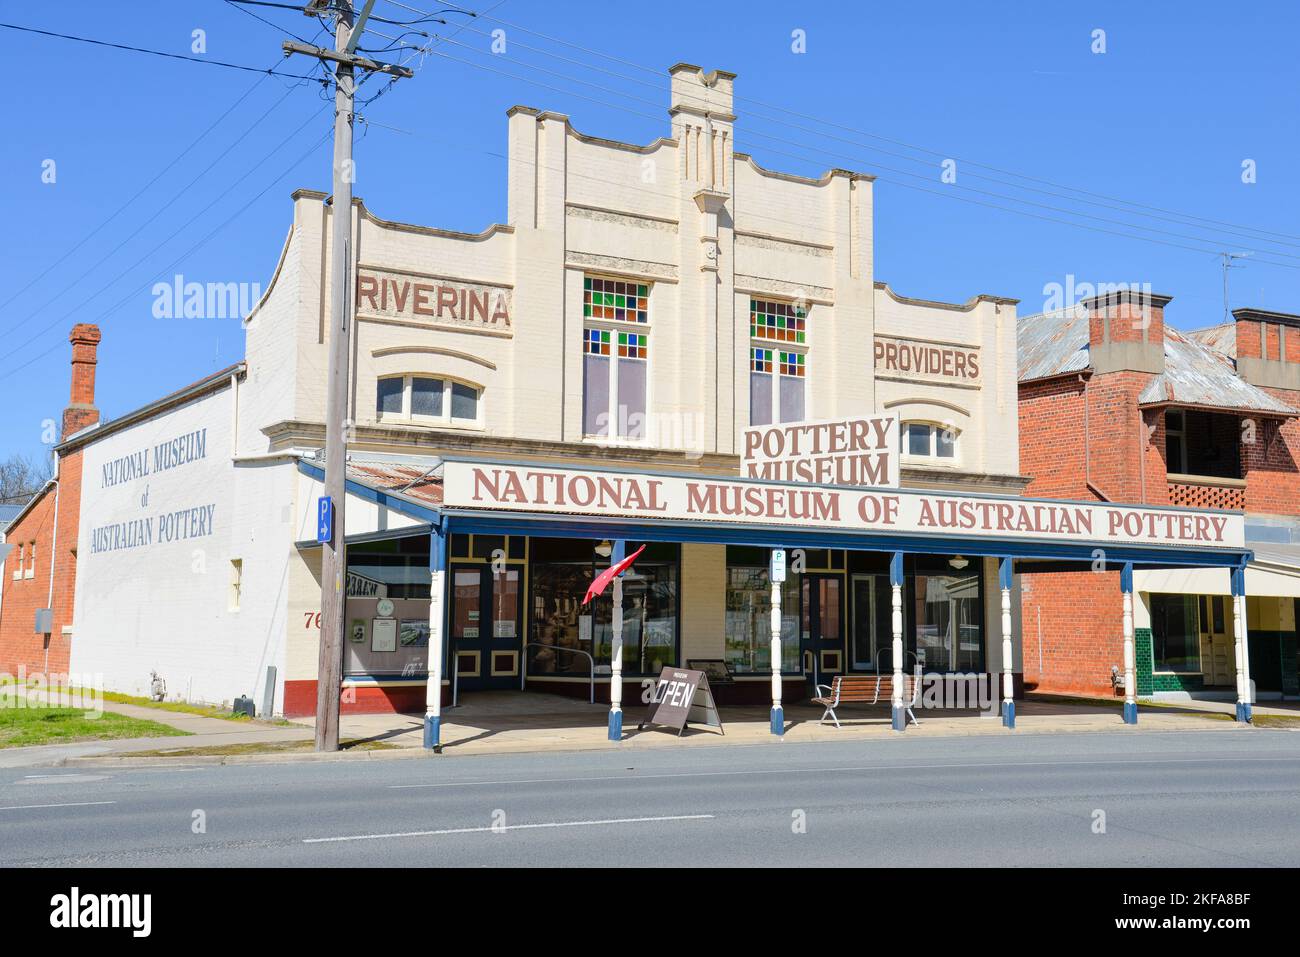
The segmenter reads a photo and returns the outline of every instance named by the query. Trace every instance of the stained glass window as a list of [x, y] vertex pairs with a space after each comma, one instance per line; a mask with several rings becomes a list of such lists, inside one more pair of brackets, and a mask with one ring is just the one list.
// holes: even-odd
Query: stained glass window
[[751, 372], [768, 373], [772, 372], [772, 350], [759, 348], [751, 348]]
[[647, 355], [647, 334], [625, 333], [619, 332], [618, 337], [618, 357], [623, 358], [645, 359]]
[[791, 303], [750, 298], [750, 333], [752, 338], [766, 339], [801, 344], [806, 343], [806, 309], [801, 306]]
[[780, 373], [784, 376], [790, 376], [805, 377], [805, 363], [806, 357], [804, 353], [785, 352], [778, 352], [779, 357]]
[[609, 331], [594, 329], [586, 329], [584, 339], [584, 352], [593, 355], [610, 355], [610, 339], [611, 335]]
[[584, 276], [584, 318], [638, 322], [646, 322], [648, 318], [648, 285], [639, 283], [589, 276]]

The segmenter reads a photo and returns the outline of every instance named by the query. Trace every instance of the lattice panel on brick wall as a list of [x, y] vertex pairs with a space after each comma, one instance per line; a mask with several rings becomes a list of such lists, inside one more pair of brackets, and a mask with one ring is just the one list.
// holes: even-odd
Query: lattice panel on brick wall
[[1201, 508], [1232, 510], [1243, 510], [1245, 505], [1244, 489], [1210, 485], [1169, 483], [1169, 499], [1171, 505]]

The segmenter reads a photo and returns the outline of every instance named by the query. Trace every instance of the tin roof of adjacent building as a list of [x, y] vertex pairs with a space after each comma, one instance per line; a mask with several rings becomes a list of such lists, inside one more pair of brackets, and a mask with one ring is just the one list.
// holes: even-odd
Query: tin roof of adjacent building
[[1234, 360], [1237, 356], [1236, 347], [1236, 322], [1230, 322], [1202, 329], [1189, 331], [1185, 335], [1205, 345], [1209, 348]]
[[[1300, 413], [1239, 377], [1232, 357], [1198, 336], [1183, 333], [1165, 326], [1165, 372], [1157, 374], [1138, 397], [1142, 405], [1167, 404], [1292, 415]], [[1087, 371], [1090, 367], [1088, 315], [1086, 311], [1073, 309], [1021, 317], [1017, 324], [1018, 378], [1022, 382]], [[1225, 342], [1226, 334], [1219, 332], [1212, 340], [1221, 345]], [[1216, 330], [1200, 330], [1204, 336]]]

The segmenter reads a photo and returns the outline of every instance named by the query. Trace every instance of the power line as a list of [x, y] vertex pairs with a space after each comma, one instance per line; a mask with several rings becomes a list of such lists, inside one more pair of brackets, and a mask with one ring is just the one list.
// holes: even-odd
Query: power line
[[[232, 143], [221, 152], [200, 172], [127, 236], [115, 245], [113, 249], [86, 270], [75, 280], [67, 284], [49, 300], [26, 314], [25, 319], [30, 319], [42, 312], [69, 292], [111, 258], [124, 249], [126, 245], [188, 193], [190, 189], [216, 167], [220, 163], [261, 124], [293, 94], [295, 87], [291, 87], [283, 96], [268, 108]], [[276, 148], [282, 148], [287, 139]]]
[[309, 75], [282, 73], [270, 68], [265, 69], [223, 61], [160, 51], [83, 37], [52, 32], [23, 26], [0, 22], [0, 27], [14, 30], [121, 50], [245, 71], [289, 78], [308, 80], [315, 78]]
[[[159, 271], [144, 284], [135, 288], [126, 296], [91, 321], [99, 323], [119, 309], [142, 291], [148, 289], [161, 277], [169, 272], [200, 248], [205, 245], [219, 232], [241, 215], [272, 188], [292, 172], [331, 135], [329, 131], [313, 141], [309, 149], [302, 154], [274, 180], [246, 202], [234, 213], [168, 265]], [[7, 379], [62, 346], [62, 342], [56, 342], [53, 346], [23, 362], [0, 372], [0, 381]], [[15, 353], [11, 352], [0, 359], [0, 365]], [[56, 324], [52, 324], [42, 331], [47, 331]]]
[[0, 304], [0, 310], [23, 294], [84, 245], [137, 200], [190, 152], [265, 81], [265, 76], [261, 77], [206, 129], [128, 200], [71, 248], [20, 289]]
[[[1070, 202], [1105, 208], [1164, 222], [1172, 223], [1207, 232], [1211, 231], [1206, 227], [1198, 225], [1193, 221], [1208, 222], [1216, 222], [1212, 220], [1204, 220], [1198, 217], [1184, 215], [1180, 218], [1176, 215], [1166, 216], [1149, 213], [1138, 213], [1126, 207], [1130, 205], [1122, 201], [1108, 202], [1084, 199], [1055, 190], [1033, 187], [995, 176], [990, 176], [978, 173], [964, 172], [964, 176], [996, 183], [1013, 189], [1060, 198]], [[754, 119], [832, 140], [872, 152], [901, 159], [911, 163], [924, 164], [928, 167], [932, 166], [931, 161], [922, 159], [895, 151], [838, 136], [785, 120], [781, 120], [761, 113], [746, 111], [745, 119]], [[599, 65], [586, 62], [516, 40], [511, 40], [511, 45], [554, 59], [571, 64], [631, 83], [662, 91], [663, 87], [662, 82], [650, 81], [608, 69]], [[1285, 240], [1264, 238], [1268, 235], [1285, 236], [1289, 234], [1275, 233], [1253, 227], [1234, 227], [1222, 232], [1255, 242], [1260, 242], [1300, 249], [1300, 242], [1289, 242]], [[884, 169], [920, 179], [931, 179], [933, 174], [923, 174], [882, 166], [874, 161], [868, 161], [878, 168]], [[788, 137], [777, 137], [751, 130], [749, 134], [783, 143], [787, 142]], [[608, 87], [560, 74], [553, 73], [571, 81], [603, 89]], [[488, 38], [493, 35], [487, 31], [477, 29], [467, 24], [462, 28]], [[708, 103], [705, 98], [686, 91], [681, 95], [701, 103]], [[515, 59], [520, 65], [539, 70], [543, 68]], [[1165, 232], [1155, 228], [1133, 224], [1131, 228], [1148, 229], [1158, 232]], [[1030, 202], [1017, 197], [1003, 197], [1015, 202]], [[483, 52], [467, 44], [457, 44], [478, 52]], [[420, 31], [410, 31], [425, 36], [431, 35]], [[1116, 222], [1098, 216], [1099, 221]], [[970, 163], [969, 165], [985, 168], [982, 164]], [[1201, 237], [1194, 237], [1196, 241], [1208, 241]], [[631, 97], [631, 95], [610, 91], [619, 95]], [[1070, 211], [1072, 215], [1089, 215]], [[652, 103], [652, 101], [636, 98], [642, 102]], [[1166, 232], [1164, 234], [1176, 236], [1180, 234]], [[817, 121], [833, 126], [829, 121]], [[986, 193], [995, 196], [1002, 195], [995, 193]], [[1052, 209], [1056, 207], [1044, 206], [1043, 208]], [[1249, 234], [1260, 233], [1259, 237]], [[398, 42], [397, 38], [388, 38]], [[652, 72], [648, 67], [643, 69]], [[1061, 187], [1067, 189], [1074, 189], [1070, 187]]]
[[[92, 302], [121, 281], [123, 277], [139, 266], [182, 233], [191, 228], [191, 221], [187, 221], [124, 270], [115, 278], [95, 292], [90, 298]], [[306, 121], [287, 136], [273, 149], [260, 158], [241, 176], [236, 179], [236, 183], [245, 182], [251, 175], [259, 170], [266, 159], [276, 154], [305, 128], [325, 112], [323, 108], [308, 117]], [[68, 321], [74, 319], [75, 315], [69, 314], [58, 318], [47, 324], [21, 343], [0, 357], [0, 366], [45, 334]], [[194, 215], [191, 220], [198, 220], [202, 215], [227, 198], [227, 194], [222, 193]], [[224, 159], [224, 153], [217, 160]]]
[[[749, 103], [836, 129], [899, 146], [943, 159], [952, 159], [957, 162], [1035, 183], [1110, 201], [1139, 209], [1147, 210], [1198, 222], [1293, 240], [1300, 240], [1300, 235], [1285, 233], [1221, 220], [1217, 220], [1141, 203], [1040, 178], [963, 158], [894, 138], [883, 136], [752, 98], [736, 95], [735, 100], [741, 103]], [[636, 62], [543, 33], [493, 15], [488, 11], [478, 14], [481, 18], [490, 20], [549, 42], [565, 46], [613, 62], [634, 68], [660, 78], [663, 72]], [[980, 177], [1029, 191], [1044, 192], [1031, 187], [1010, 183], [990, 177]], [[398, 7], [416, 13], [423, 12], [396, 0], [385, 0]], [[608, 71], [603, 71], [632, 82], [645, 82]], [[759, 117], [770, 122], [798, 127], [785, 121]], [[1073, 201], [1105, 206], [1105, 203], [1091, 203], [1087, 200], [1068, 197]], [[864, 148], [884, 152], [877, 147], [870, 147], [863, 144], [854, 144]], [[588, 69], [603, 69], [591, 64], [584, 64]], [[820, 131], [809, 131], [824, 136], [828, 135]], [[923, 160], [901, 157], [919, 163]], [[967, 173], [972, 176], [980, 175]]]
[[[881, 181], [897, 186], [1031, 218], [1101, 233], [1204, 254], [1217, 254], [1218, 250], [1207, 246], [1194, 246], [1087, 224], [1010, 207], [965, 196], [946, 188], [934, 189], [883, 177], [876, 177]], [[641, 117], [659, 120], [657, 116], [619, 104], [558, 87], [532, 78], [471, 61], [434, 49], [427, 49], [428, 53], [474, 68], [490, 72]], [[1066, 214], [1113, 223], [1117, 222], [1072, 210], [1065, 210], [995, 193], [963, 187], [959, 187], [973, 192]], [[1257, 258], [1258, 263], [1300, 270], [1300, 265]], [[804, 162], [811, 162], [810, 158], [783, 150], [768, 150]], [[1154, 228], [1118, 222], [1119, 225], [1151, 232], [1165, 232]], [[1210, 239], [1173, 234], [1197, 242], [1209, 243]], [[520, 65], [545, 72], [554, 72], [527, 64]], [[1269, 253], [1287, 258], [1298, 258], [1285, 253]], [[918, 176], [906, 171], [890, 170], [908, 176]], [[617, 96], [629, 97], [616, 91], [608, 91]]]

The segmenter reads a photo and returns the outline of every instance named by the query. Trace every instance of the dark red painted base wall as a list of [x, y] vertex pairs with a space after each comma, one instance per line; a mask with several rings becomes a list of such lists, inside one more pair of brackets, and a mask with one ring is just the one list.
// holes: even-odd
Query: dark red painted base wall
[[[340, 699], [340, 714], [424, 713], [426, 689], [422, 686], [400, 686], [396, 687], [366, 686], [345, 689]], [[317, 682], [313, 680], [285, 681], [285, 696], [284, 713], [286, 717], [307, 717], [315, 714], [317, 701]], [[450, 705], [450, 687], [444, 686], [442, 690], [442, 705]]]

